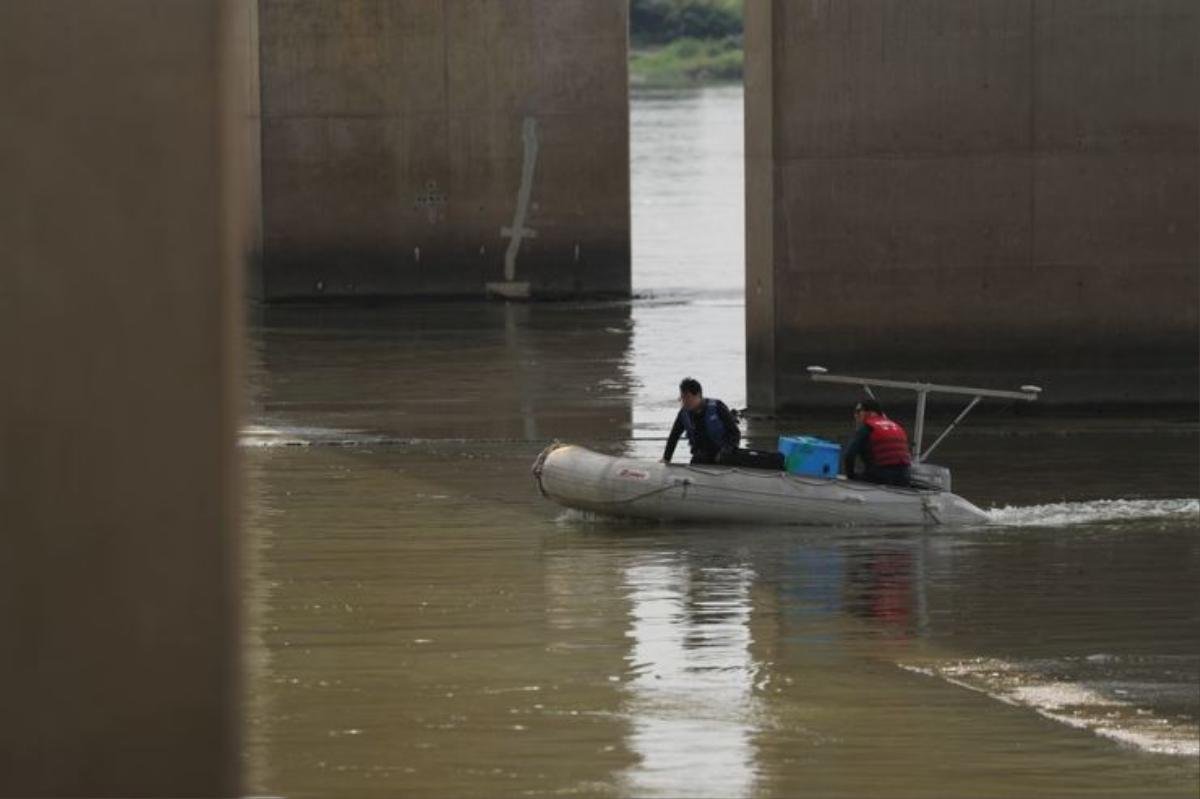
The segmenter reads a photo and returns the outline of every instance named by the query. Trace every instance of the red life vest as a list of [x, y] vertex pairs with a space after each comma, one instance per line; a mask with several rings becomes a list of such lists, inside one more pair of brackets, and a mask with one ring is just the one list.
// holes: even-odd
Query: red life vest
[[871, 463], [876, 466], [911, 466], [911, 458], [907, 436], [903, 428], [882, 414], [868, 413], [863, 421], [870, 429], [868, 444]]

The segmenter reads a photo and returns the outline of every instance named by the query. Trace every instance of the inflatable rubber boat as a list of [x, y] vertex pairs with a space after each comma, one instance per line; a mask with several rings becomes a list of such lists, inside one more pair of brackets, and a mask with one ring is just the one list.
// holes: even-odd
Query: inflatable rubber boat
[[[921, 487], [904, 488], [836, 478], [802, 476], [780, 471], [713, 465], [678, 465], [602, 454], [580, 446], [552, 443], [539, 454], [532, 471], [542, 495], [566, 507], [606, 515], [662, 520], [800, 525], [969, 526], [988, 524], [989, 516], [974, 504], [950, 491], [950, 471], [927, 463], [925, 458], [984, 396], [1031, 400], [1041, 391], [1037, 386], [1023, 386], [1020, 393], [828, 375], [821, 367], [809, 367], [814, 380], [861, 384], [869, 395], [871, 385], [918, 391], [916, 434], [913, 443], [913, 474]], [[926, 395], [930, 393], [966, 394], [974, 398], [927, 450], [921, 450]]]
[[733, 467], [679, 465], [610, 456], [578, 446], [553, 443], [538, 456], [533, 472], [543, 495], [565, 507], [608, 515], [660, 520], [817, 525], [974, 525], [987, 523], [989, 517], [972, 503], [948, 491], [889, 487], [844, 479], [807, 478], [784, 472]]

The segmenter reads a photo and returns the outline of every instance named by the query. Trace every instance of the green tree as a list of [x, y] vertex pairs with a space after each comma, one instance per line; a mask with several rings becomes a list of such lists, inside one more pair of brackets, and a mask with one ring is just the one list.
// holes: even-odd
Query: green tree
[[636, 45], [663, 44], [680, 38], [717, 39], [741, 36], [742, 30], [743, 0], [631, 0], [630, 13], [631, 37]]

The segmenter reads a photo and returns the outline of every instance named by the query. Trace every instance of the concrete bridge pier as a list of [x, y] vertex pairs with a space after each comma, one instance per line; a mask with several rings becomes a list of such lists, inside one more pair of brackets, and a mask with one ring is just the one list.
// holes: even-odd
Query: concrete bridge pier
[[628, 0], [523, 0], [519, 2], [470, 2], [466, 0], [260, 0], [262, 122], [263, 246], [262, 296], [269, 301], [396, 297], [483, 297], [488, 287], [538, 297], [629, 294]]
[[252, 238], [252, 169], [244, 159], [254, 129], [246, 100], [255, 92], [249, 64], [255, 9], [253, 0], [122, 0], [8, 0], [0, 5], [0, 232], [3, 284], [0, 290], [0, 360], [6, 369], [0, 396], [0, 566], [0, 797], [226, 797], [240, 795], [239, 502], [235, 441], [242, 390], [236, 365], [242, 348], [242, 261]]
[[764, 0], [746, 3], [747, 343], [749, 398], [755, 408], [781, 408], [847, 399], [815, 391], [802, 367], [815, 362], [840, 371], [1004, 386], [1027, 382], [1044, 383], [1047, 403], [1196, 403], [1200, 241], [1200, 5], [1191, 0], [1035, 0], [880, 2], [873, 0]]

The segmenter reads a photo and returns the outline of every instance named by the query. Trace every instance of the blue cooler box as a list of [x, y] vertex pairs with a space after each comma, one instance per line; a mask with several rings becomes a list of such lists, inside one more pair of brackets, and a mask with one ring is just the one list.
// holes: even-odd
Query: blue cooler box
[[838, 475], [840, 463], [840, 446], [835, 443], [809, 436], [780, 436], [777, 449], [784, 456], [786, 472], [796, 475], [833, 479]]

